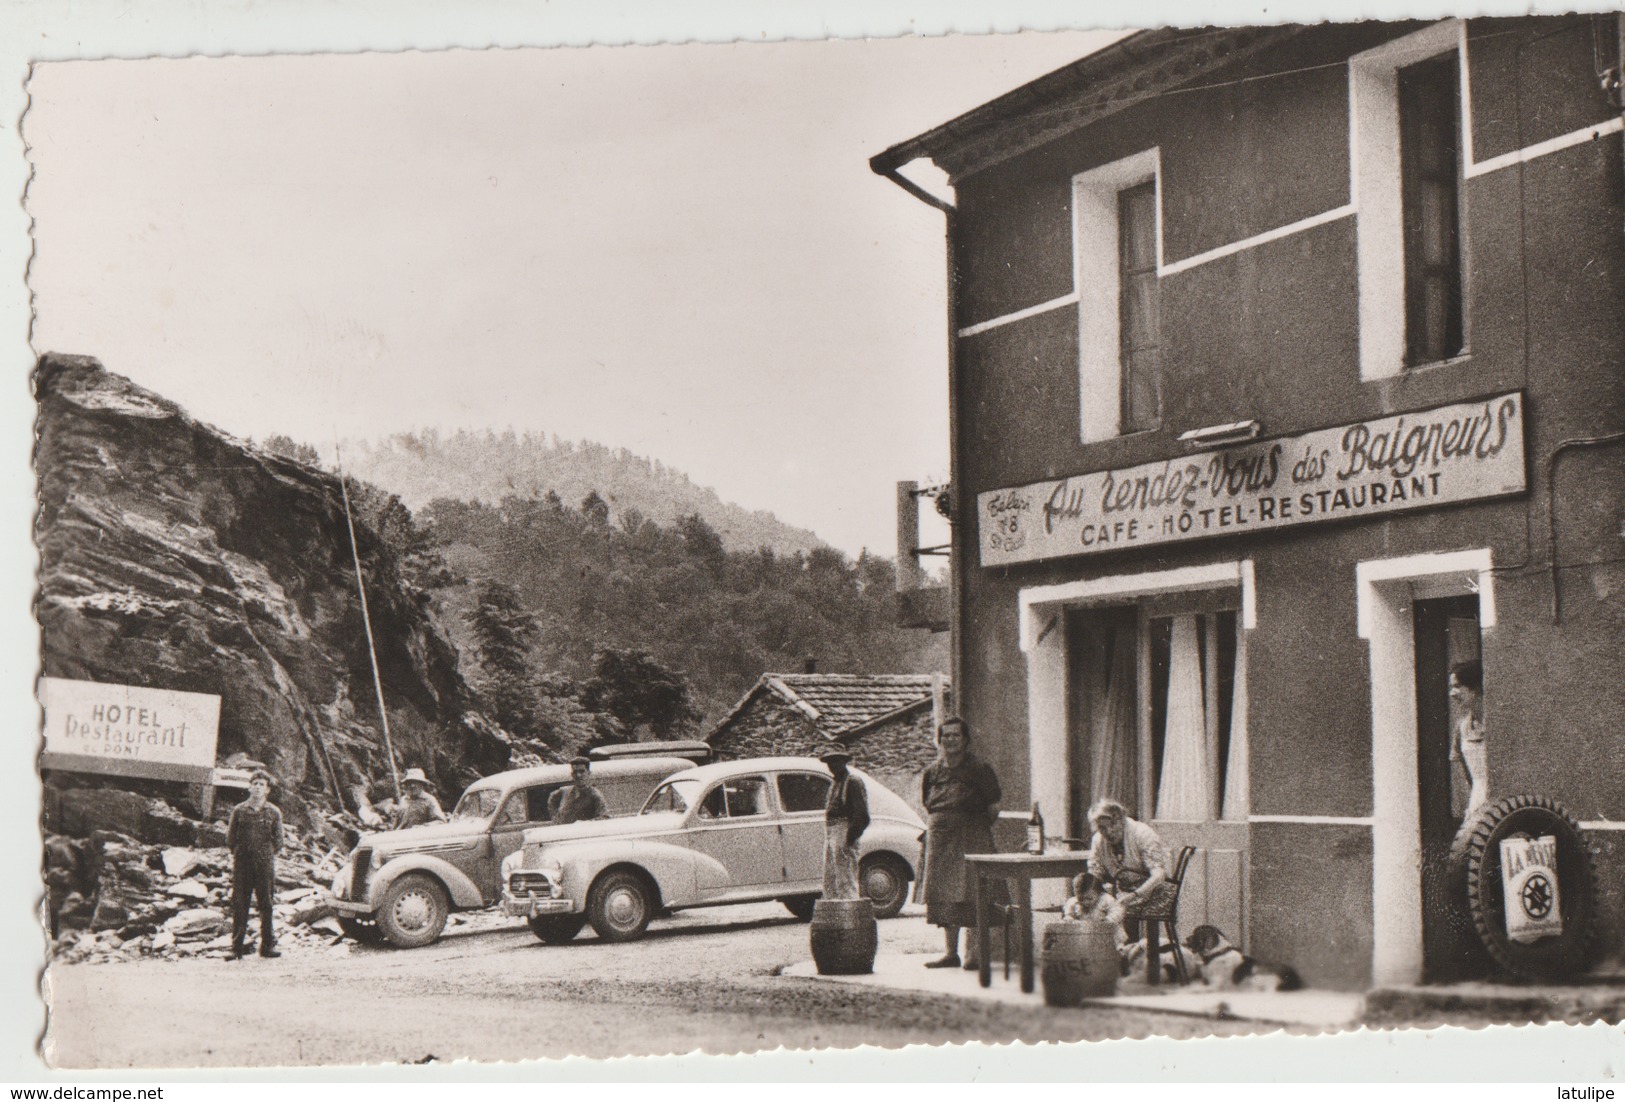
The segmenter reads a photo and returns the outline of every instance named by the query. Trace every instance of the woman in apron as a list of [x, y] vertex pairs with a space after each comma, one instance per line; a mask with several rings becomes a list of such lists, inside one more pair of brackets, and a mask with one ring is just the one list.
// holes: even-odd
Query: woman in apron
[[974, 931], [976, 919], [972, 879], [965, 858], [967, 854], [994, 853], [992, 830], [1002, 793], [993, 769], [969, 752], [969, 727], [957, 716], [944, 721], [938, 731], [939, 756], [922, 776], [922, 802], [928, 814], [924, 877], [920, 891], [927, 908], [927, 921], [944, 929], [945, 955], [926, 964], [928, 968], [958, 967], [961, 963], [958, 947], [960, 927], [971, 928], [963, 965], [968, 970], [977, 968]]

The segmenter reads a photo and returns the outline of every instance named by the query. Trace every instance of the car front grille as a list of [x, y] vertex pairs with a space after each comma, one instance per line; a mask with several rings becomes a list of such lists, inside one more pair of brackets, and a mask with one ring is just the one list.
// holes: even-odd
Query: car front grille
[[537, 872], [518, 871], [510, 875], [509, 882], [510, 891], [516, 896], [535, 894], [546, 896], [552, 896], [552, 885], [548, 878]]
[[352, 858], [352, 879], [350, 891], [350, 900], [359, 901], [364, 900], [367, 881], [371, 870], [372, 858], [373, 851], [369, 848], [360, 848], [355, 851]]

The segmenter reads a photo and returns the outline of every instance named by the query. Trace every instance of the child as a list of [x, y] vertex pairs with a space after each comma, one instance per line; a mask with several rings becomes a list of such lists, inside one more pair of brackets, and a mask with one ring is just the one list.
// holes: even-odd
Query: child
[[1072, 885], [1074, 895], [1063, 904], [1063, 917], [1070, 919], [1091, 918], [1108, 923], [1112, 927], [1114, 943], [1120, 951], [1127, 944], [1128, 938], [1123, 924], [1125, 912], [1116, 897], [1111, 883], [1097, 880], [1092, 874], [1082, 873], [1075, 878]]

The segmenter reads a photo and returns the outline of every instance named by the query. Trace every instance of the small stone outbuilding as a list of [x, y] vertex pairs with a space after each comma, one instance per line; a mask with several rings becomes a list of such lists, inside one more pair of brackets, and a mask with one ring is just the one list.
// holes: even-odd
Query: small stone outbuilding
[[936, 755], [932, 702], [932, 675], [802, 674], [765, 673], [705, 738], [720, 760], [782, 755], [818, 756], [832, 748], [843, 747], [853, 754], [854, 765], [890, 788], [923, 815], [920, 799], [920, 776]]

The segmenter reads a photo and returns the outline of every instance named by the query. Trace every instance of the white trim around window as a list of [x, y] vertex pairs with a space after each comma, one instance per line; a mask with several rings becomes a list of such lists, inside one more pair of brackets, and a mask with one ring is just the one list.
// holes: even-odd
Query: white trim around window
[[1122, 370], [1120, 347], [1119, 209], [1118, 196], [1124, 190], [1153, 180], [1156, 186], [1156, 247], [1158, 271], [1162, 269], [1162, 213], [1159, 149], [1152, 148], [1074, 176], [1072, 185], [1073, 213], [1074, 285], [1078, 301], [1079, 345], [1080, 434], [1085, 444], [1120, 435]]
[[[1461, 49], [1465, 24], [1459, 20], [1446, 20], [1349, 58], [1350, 157], [1352, 202], [1358, 212], [1357, 242], [1360, 372], [1363, 381], [1399, 375], [1406, 369], [1406, 326], [1403, 216], [1401, 190], [1398, 70], [1429, 58]], [[1461, 53], [1462, 103], [1467, 104], [1465, 52]], [[1464, 134], [1470, 124], [1458, 119]], [[1470, 157], [1470, 150], [1464, 150], [1464, 164]]]
[[1114, 575], [1044, 586], [1025, 587], [1018, 592], [1019, 642], [1021, 651], [1031, 654], [1051, 631], [1046, 630], [1051, 617], [1059, 615], [1063, 607], [1130, 602], [1165, 593], [1231, 588], [1239, 588], [1241, 592], [1241, 627], [1248, 631], [1256, 626], [1253, 562], [1249, 559], [1158, 571]]

